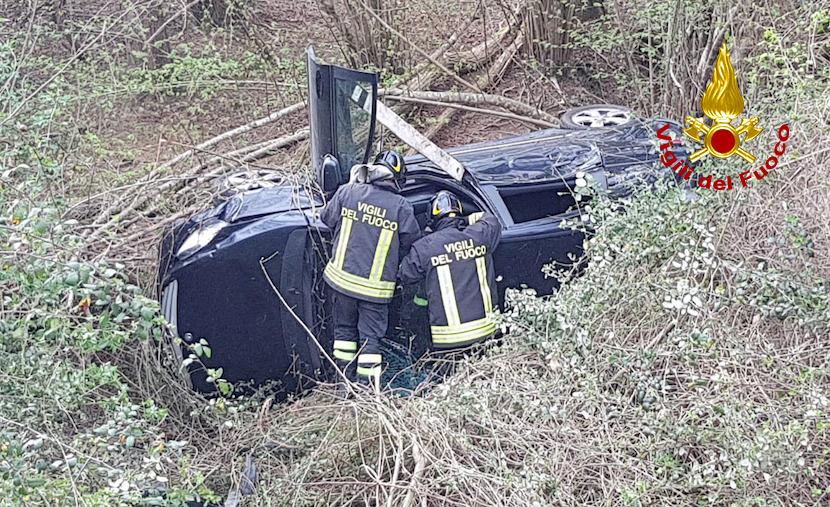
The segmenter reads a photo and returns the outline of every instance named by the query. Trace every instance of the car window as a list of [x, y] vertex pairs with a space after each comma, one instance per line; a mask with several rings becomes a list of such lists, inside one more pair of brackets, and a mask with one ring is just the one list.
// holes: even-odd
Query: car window
[[367, 148], [370, 142], [372, 118], [371, 113], [362, 107], [367, 95], [371, 97], [371, 88], [358, 81], [335, 78], [335, 98], [336, 143], [338, 159], [343, 167], [349, 168], [354, 165], [366, 162]]
[[548, 184], [499, 187], [498, 192], [513, 220], [516, 224], [563, 215], [576, 208], [577, 203], [571, 191], [565, 182]]
[[462, 205], [463, 212], [465, 215], [482, 210], [481, 199], [474, 196], [468, 189], [461, 189], [456, 185], [444, 181], [440, 181], [433, 177], [425, 180], [423, 176], [419, 177], [417, 176], [409, 180], [403, 192], [403, 196], [412, 204], [418, 222], [422, 229], [428, 224], [429, 218], [429, 204], [437, 192], [441, 190], [448, 190], [454, 193], [459, 199]]

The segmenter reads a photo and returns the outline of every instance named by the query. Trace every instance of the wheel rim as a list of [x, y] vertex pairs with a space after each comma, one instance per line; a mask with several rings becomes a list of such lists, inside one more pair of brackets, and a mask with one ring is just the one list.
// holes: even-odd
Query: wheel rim
[[242, 190], [246, 190], [277, 185], [281, 179], [279, 175], [274, 171], [259, 170], [255, 171], [247, 171], [235, 173], [227, 177], [224, 184], [230, 189]]
[[599, 127], [607, 127], [618, 126], [626, 123], [631, 120], [631, 114], [629, 111], [617, 108], [601, 107], [597, 107], [584, 110], [577, 113], [572, 116], [572, 121], [581, 126], [594, 128]]

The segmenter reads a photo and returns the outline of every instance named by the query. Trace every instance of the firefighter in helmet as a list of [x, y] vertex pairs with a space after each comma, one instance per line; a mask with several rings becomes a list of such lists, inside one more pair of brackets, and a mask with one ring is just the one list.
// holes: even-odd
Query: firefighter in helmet
[[492, 254], [501, 239], [501, 226], [496, 216], [489, 213], [476, 213], [464, 218], [461, 203], [453, 193], [441, 190], [431, 201], [430, 210], [433, 231], [414, 243], [409, 253], [400, 264], [399, 276], [403, 284], [413, 284], [425, 279], [433, 348], [444, 351], [462, 348], [490, 337], [496, 332], [496, 326], [492, 315], [497, 297]]
[[324, 278], [333, 291], [334, 346], [333, 354], [339, 367], [351, 378], [355, 370], [359, 379], [368, 381], [375, 389], [379, 388], [382, 359], [379, 345], [388, 328], [388, 305], [394, 294], [399, 261], [421, 232], [411, 205], [399, 193], [406, 179], [406, 166], [402, 157], [394, 151], [386, 151], [379, 154], [371, 165], [357, 165], [352, 168], [350, 181], [338, 189], [321, 213], [321, 219], [333, 232], [332, 256], [324, 271]]

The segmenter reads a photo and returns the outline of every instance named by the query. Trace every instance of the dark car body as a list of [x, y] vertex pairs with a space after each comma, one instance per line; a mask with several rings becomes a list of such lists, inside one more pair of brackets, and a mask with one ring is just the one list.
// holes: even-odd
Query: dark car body
[[[206, 338], [213, 354], [202, 358], [203, 367], [223, 367], [223, 377], [237, 386], [259, 386], [273, 381], [281, 394], [299, 391], [326, 374], [327, 363], [320, 351], [329, 349], [331, 341], [327, 289], [320, 274], [328, 259], [330, 231], [318, 220], [318, 210], [324, 205], [326, 193], [312, 186], [285, 185], [243, 192], [173, 227], [162, 241], [159, 286], [162, 310], [185, 346]], [[615, 128], [575, 130], [549, 129], [511, 138], [474, 144], [447, 150], [467, 169], [462, 181], [455, 180], [421, 155], [406, 159], [410, 177], [402, 193], [413, 205], [422, 228], [427, 224], [427, 203], [439, 189], [451, 190], [459, 196], [466, 211], [486, 210], [498, 216], [504, 228], [503, 239], [494, 256], [500, 302], [507, 288], [533, 288], [541, 295], [551, 294], [559, 283], [542, 272], [545, 265], [572, 266], [582, 251], [583, 234], [561, 227], [563, 220], [580, 216], [572, 191], [587, 173], [612, 193], [625, 194], [636, 179], [653, 179], [660, 171], [653, 123], [637, 120]], [[374, 131], [374, 111], [355, 112], [353, 104], [342, 105], [331, 91], [341, 78], [346, 89], [358, 80], [368, 93], [376, 94], [377, 83], [375, 75], [319, 64], [309, 55], [309, 103], [312, 134], [312, 162], [321, 186], [330, 190], [346, 178], [344, 168], [367, 160]], [[426, 312], [411, 303], [411, 295], [398, 295], [392, 305], [390, 338], [418, 334], [415, 324]], [[202, 367], [190, 365], [190, 377], [196, 390], [212, 391]], [[369, 136], [366, 143], [355, 142], [354, 132], [343, 133], [343, 125]]]

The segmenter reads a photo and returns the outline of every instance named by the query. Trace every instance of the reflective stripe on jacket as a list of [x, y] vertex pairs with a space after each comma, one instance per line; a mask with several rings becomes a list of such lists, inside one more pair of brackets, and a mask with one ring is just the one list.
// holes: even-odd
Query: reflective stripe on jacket
[[399, 270], [399, 276], [405, 284], [415, 283], [425, 278], [433, 343], [436, 348], [451, 348], [469, 344], [491, 335], [497, 330], [492, 314], [497, 301], [492, 255], [501, 237], [501, 226], [494, 214], [472, 214], [467, 221], [471, 224], [464, 227], [461, 219], [453, 221], [449, 225], [418, 240], [403, 261]]
[[394, 295], [400, 254], [405, 253], [420, 232], [411, 204], [385, 184], [350, 183], [340, 187], [321, 213], [321, 219], [333, 232], [332, 256], [324, 271], [324, 278], [331, 287], [340, 292], [362, 300], [377, 302], [388, 302]]

